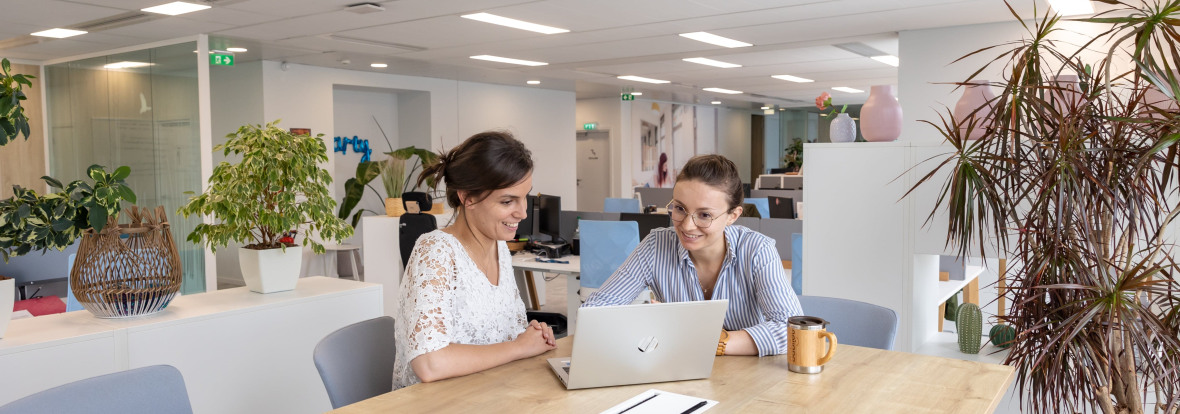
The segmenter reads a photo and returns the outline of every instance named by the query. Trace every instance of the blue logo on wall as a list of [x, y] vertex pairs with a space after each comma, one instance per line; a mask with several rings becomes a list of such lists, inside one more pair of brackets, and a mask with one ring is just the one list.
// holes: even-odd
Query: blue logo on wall
[[360, 139], [356, 136], [351, 137], [353, 138], [334, 137], [334, 152], [339, 152], [343, 154], [347, 154], [347, 149], [350, 144], [354, 152], [357, 153], [364, 154], [359, 162], [366, 162], [370, 161], [372, 151], [369, 146], [369, 140], [365, 139]]

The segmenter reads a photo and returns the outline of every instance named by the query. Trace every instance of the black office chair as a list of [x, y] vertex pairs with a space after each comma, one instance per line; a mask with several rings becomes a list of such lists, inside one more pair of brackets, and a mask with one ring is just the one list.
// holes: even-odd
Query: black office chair
[[[428, 194], [421, 192], [407, 192], [402, 194], [403, 207], [408, 211], [400, 217], [399, 238], [400, 252], [404, 268], [407, 264], [417, 239], [422, 235], [437, 229], [437, 222], [434, 216], [425, 212], [432, 208], [432, 201]], [[417, 208], [410, 207], [412, 202], [417, 203]], [[408, 213], [411, 211], [418, 211], [418, 213]]]

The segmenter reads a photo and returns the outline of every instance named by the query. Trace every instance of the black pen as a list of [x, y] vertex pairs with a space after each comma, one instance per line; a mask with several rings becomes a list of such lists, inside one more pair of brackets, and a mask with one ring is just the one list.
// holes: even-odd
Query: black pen
[[702, 401], [684, 411], [680, 414], [689, 414], [706, 405], [708, 401]]
[[653, 395], [648, 397], [641, 401], [619, 412], [618, 414], [621, 414], [626, 412], [638, 406], [659, 395], [658, 393], [653, 393]]

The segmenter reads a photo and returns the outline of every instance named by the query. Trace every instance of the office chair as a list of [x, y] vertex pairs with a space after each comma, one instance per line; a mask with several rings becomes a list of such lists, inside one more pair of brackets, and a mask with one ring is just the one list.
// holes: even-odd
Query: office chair
[[185, 414], [193, 413], [183, 378], [179, 370], [170, 365], [153, 365], [79, 380], [30, 395], [0, 407], [0, 414], [54, 413], [61, 414], [105, 413], [110, 414]]
[[791, 249], [791, 259], [792, 263], [791, 274], [791, 281], [792, 287], [796, 294], [803, 295], [803, 274], [802, 270], [803, 256], [803, 235], [800, 233], [791, 233], [792, 244]]
[[313, 361], [324, 384], [333, 408], [338, 408], [392, 391], [393, 387], [393, 374], [395, 359], [395, 320], [387, 315], [348, 325], [329, 334], [319, 341], [313, 352]]
[[593, 290], [597, 290], [623, 263], [630, 254], [639, 244], [639, 230], [638, 223], [634, 221], [605, 221], [579, 220], [581, 244], [580, 267], [580, 295], [584, 300]]
[[837, 298], [799, 295], [798, 298], [805, 315], [821, 317], [831, 323], [826, 330], [835, 334], [841, 345], [852, 345], [887, 350], [893, 350], [898, 324], [898, 315], [891, 309], [859, 301]]
[[[421, 192], [404, 192], [402, 196], [403, 207], [408, 212], [399, 217], [399, 245], [403, 267], [407, 266], [409, 258], [412, 252], [417, 239], [422, 235], [437, 229], [437, 222], [434, 216], [426, 212], [432, 208], [432, 201], [428, 194]], [[408, 213], [415, 210], [408, 206], [410, 202], [418, 202], [418, 213]]]
[[641, 213], [642, 210], [640, 200], [636, 199], [616, 198], [606, 198], [604, 201], [604, 206], [603, 211], [607, 213]]

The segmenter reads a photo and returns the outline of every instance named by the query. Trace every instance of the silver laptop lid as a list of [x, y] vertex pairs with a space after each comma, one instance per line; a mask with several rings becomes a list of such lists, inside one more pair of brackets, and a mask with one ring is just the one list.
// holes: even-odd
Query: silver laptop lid
[[703, 301], [579, 308], [567, 388], [571, 389], [707, 378], [711, 372], [719, 334], [728, 304], [727, 300]]

